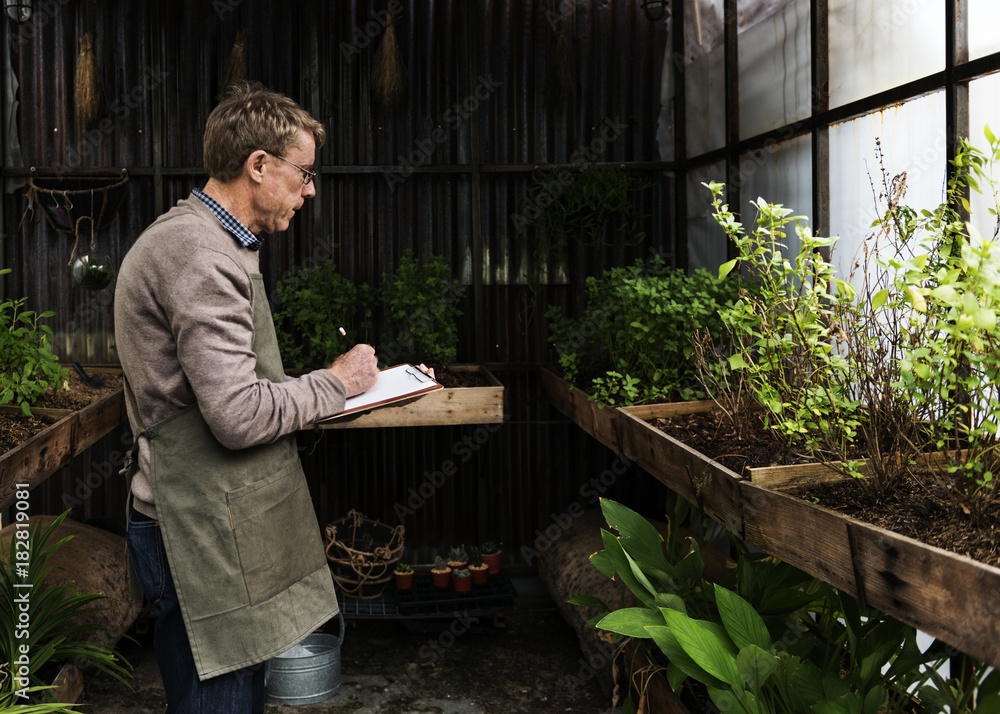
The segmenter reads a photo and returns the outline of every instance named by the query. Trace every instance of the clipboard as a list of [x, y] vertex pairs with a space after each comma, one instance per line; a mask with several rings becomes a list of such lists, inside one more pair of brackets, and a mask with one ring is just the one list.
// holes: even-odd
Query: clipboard
[[364, 393], [347, 399], [344, 410], [336, 414], [317, 421], [320, 423], [363, 412], [419, 396], [444, 387], [412, 364], [404, 363], [380, 371], [376, 384]]

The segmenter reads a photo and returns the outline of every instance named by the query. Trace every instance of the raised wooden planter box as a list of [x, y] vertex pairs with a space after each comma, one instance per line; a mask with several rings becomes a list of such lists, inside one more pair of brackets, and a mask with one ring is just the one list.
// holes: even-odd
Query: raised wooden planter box
[[[18, 484], [28, 484], [29, 489], [36, 486], [112, 430], [119, 426], [125, 417], [123, 390], [119, 389], [110, 395], [77, 411], [63, 410], [38, 410], [39, 414], [60, 418], [56, 423], [0, 456], [0, 509], [5, 508], [14, 501], [14, 494]], [[88, 369], [95, 373], [120, 373], [120, 370]]]
[[[802, 499], [748, 481], [646, 423], [644, 419], [677, 414], [678, 407], [689, 410], [698, 406], [690, 404], [608, 410], [603, 428], [595, 430], [591, 416], [585, 413], [580, 427], [637, 464], [749, 544], [783, 560], [857, 598], [863, 606], [877, 608], [898, 619], [996, 667], [1000, 665], [1000, 569], [943, 550], [851, 518]], [[570, 386], [550, 373], [545, 393], [570, 394]], [[571, 419], [574, 415], [555, 403]]]
[[319, 423], [311, 426], [322, 429], [345, 429], [502, 423], [504, 419], [504, 387], [489, 370], [479, 365], [453, 365], [448, 368], [454, 372], [479, 373], [489, 381], [490, 386], [482, 387], [444, 388], [413, 399], [374, 409], [356, 416], [351, 416]]

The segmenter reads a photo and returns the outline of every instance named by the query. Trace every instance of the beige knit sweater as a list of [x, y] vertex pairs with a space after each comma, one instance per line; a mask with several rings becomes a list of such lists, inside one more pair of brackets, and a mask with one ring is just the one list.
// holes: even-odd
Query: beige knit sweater
[[[134, 435], [196, 402], [218, 442], [232, 450], [269, 442], [343, 409], [346, 391], [338, 378], [327, 370], [318, 370], [279, 384], [255, 377], [256, 358], [252, 349], [254, 289], [249, 275], [259, 272], [258, 253], [241, 246], [198, 198], [191, 195], [155, 221], [138, 239], [126, 255], [117, 279], [115, 298], [115, 335], [119, 358], [128, 381], [128, 415]], [[149, 478], [149, 441], [140, 437], [138, 470], [132, 485], [136, 510], [155, 518], [154, 498]], [[136, 415], [131, 407], [132, 396], [139, 411]]]

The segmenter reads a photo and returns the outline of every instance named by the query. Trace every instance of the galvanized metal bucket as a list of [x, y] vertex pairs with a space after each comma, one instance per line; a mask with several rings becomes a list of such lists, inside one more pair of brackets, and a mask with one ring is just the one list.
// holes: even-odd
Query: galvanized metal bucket
[[265, 663], [265, 683], [266, 701], [273, 704], [298, 705], [318, 703], [336, 696], [341, 688], [341, 667], [340, 648], [344, 639], [345, 627], [343, 615], [339, 614], [339, 636], [323, 633], [315, 633], [308, 636], [300, 643], [301, 647], [295, 647]]

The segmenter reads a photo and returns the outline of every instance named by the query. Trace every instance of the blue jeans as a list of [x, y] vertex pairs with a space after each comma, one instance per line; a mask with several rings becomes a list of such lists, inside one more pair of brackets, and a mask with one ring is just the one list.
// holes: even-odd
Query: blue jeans
[[153, 645], [167, 697], [167, 714], [263, 714], [265, 702], [263, 663], [201, 681], [198, 677], [168, 563], [158, 522], [133, 510], [129, 519], [127, 543], [133, 569], [147, 599], [157, 607]]

